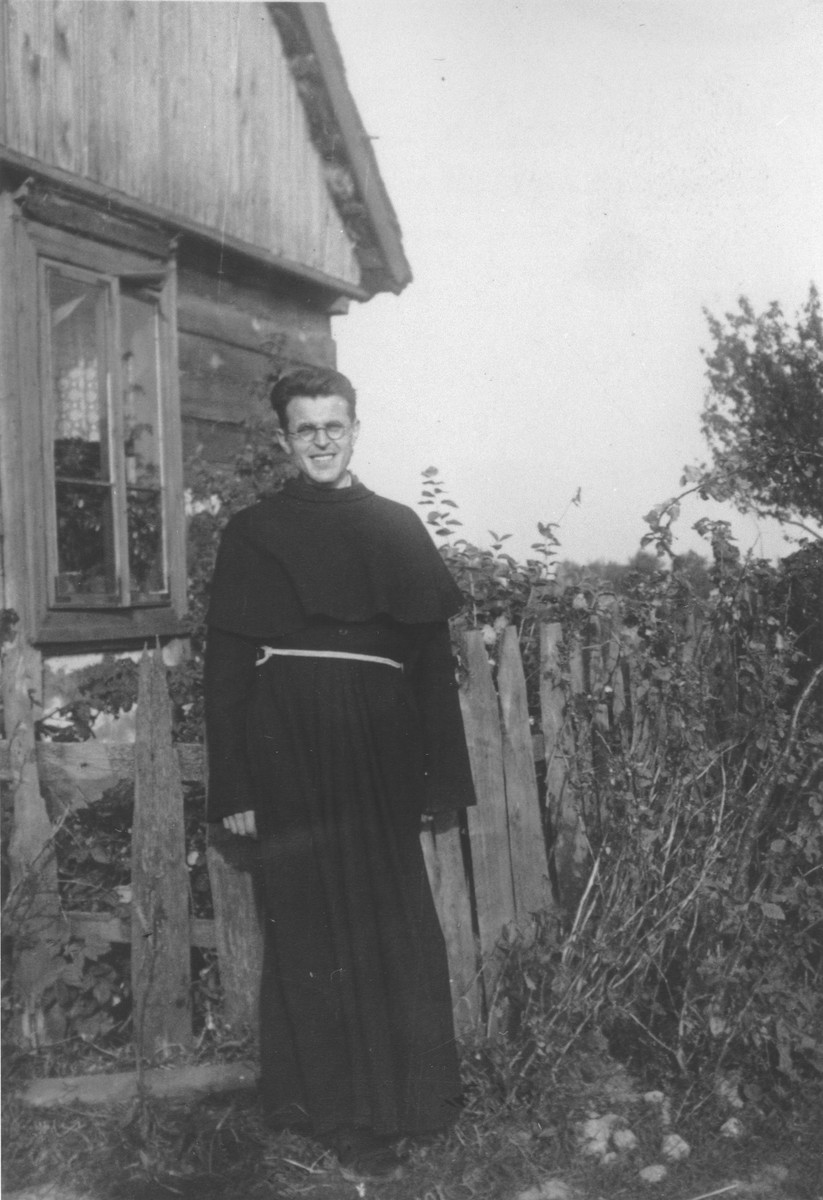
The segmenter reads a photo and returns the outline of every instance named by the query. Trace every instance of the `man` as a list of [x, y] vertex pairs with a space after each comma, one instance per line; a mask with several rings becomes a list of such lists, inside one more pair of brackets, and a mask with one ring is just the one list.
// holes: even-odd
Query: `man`
[[283, 377], [272, 388], [271, 401], [280, 421], [279, 443], [298, 472], [282, 489], [233, 517], [223, 534], [212, 587], [206, 662], [206, 706], [210, 769], [208, 816], [237, 836], [258, 838], [266, 934], [261, 1003], [261, 1088], [274, 1124], [304, 1129], [336, 1148], [341, 1159], [375, 1171], [397, 1168], [397, 1139], [447, 1129], [457, 1114], [460, 1090], [445, 951], [418, 839], [421, 813], [460, 808], [475, 802], [449, 642], [448, 620], [463, 600], [421, 521], [411, 509], [372, 494], [349, 470], [359, 431], [354, 390], [344, 375], [307, 367]]

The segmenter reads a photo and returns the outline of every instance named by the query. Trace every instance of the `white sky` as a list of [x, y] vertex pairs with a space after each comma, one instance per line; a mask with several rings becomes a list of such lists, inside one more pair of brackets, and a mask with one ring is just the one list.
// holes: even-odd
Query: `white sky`
[[[413, 506], [420, 495], [420, 471], [436, 464], [457, 502], [468, 539], [488, 545], [488, 529], [512, 533], [515, 553], [525, 554], [540, 521], [561, 521], [562, 557], [627, 559], [638, 547], [645, 511], [678, 491], [682, 465], [706, 455], [698, 427], [705, 386], [700, 347], [709, 343], [702, 305], [720, 316], [744, 293], [761, 309], [775, 298], [792, 317], [814, 280], [823, 288], [823, 1], [812, 0], [329, 0], [328, 7], [353, 92], [399, 218], [415, 279], [401, 297], [381, 296], [334, 322], [340, 363], [359, 389], [363, 429], [354, 466], [367, 485]], [[779, 535], [737, 518], [735, 528], [743, 548], [771, 555], [784, 547]], [[679, 549], [705, 549], [688, 527], [701, 515], [729, 516], [718, 507], [695, 501], [681, 517]], [[566, 511], [579, 486], [583, 505]]]

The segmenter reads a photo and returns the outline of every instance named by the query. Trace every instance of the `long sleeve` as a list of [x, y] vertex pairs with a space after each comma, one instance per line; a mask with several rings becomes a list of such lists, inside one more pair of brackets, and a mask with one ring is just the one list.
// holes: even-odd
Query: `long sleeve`
[[409, 681], [414, 694], [422, 725], [425, 778], [424, 812], [431, 813], [452, 810], [475, 805], [476, 799], [466, 743], [448, 624], [444, 621], [416, 626], [414, 648], [407, 663]]
[[208, 630], [204, 670], [205, 713], [209, 773], [206, 812], [208, 821], [220, 821], [224, 816], [255, 809], [246, 742], [246, 714], [254, 678], [256, 651], [256, 642], [212, 627]]

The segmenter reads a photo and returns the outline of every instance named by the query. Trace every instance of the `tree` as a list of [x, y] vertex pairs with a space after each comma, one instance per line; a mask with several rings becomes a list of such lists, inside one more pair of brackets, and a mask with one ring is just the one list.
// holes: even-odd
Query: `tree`
[[699, 482], [702, 495], [731, 501], [741, 512], [749, 511], [800, 527], [817, 539], [822, 535], [808, 524], [823, 525], [823, 323], [820, 294], [813, 284], [794, 326], [789, 325], [776, 301], [759, 317], [746, 297], [740, 297], [738, 313], [727, 313], [724, 322], [705, 311], [714, 347], [704, 352], [709, 388], [702, 415], [702, 429], [712, 454], [713, 468], [687, 471], [686, 480]]

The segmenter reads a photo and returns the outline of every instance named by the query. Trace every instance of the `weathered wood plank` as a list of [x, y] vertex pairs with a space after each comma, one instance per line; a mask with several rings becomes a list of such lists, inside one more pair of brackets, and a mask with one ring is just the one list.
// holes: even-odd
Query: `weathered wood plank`
[[546, 767], [546, 803], [553, 836], [552, 855], [556, 885], [560, 902], [566, 909], [574, 906], [589, 851], [580, 815], [575, 785], [573, 735], [567, 708], [567, 696], [562, 683], [561, 647], [563, 632], [560, 623], [547, 623], [540, 627], [540, 697]]
[[0, 289], [3, 311], [0, 397], [3, 401], [2, 429], [3, 553], [5, 576], [5, 604], [17, 610], [25, 637], [33, 637], [47, 585], [42, 516], [43, 448], [39, 415], [43, 399], [40, 358], [41, 348], [36, 321], [31, 316], [38, 311], [37, 258], [31, 241], [25, 234], [11, 194], [0, 195], [0, 224], [2, 235]]
[[[328, 326], [328, 319], [311, 320], [289, 305], [272, 300], [264, 309], [261, 303], [244, 305], [244, 295], [239, 291], [232, 303], [216, 301], [211, 297], [194, 294], [189, 290], [189, 278], [182, 274], [177, 310], [179, 331], [261, 355], [271, 355], [319, 365], [334, 365], [334, 346]], [[218, 345], [217, 352], [223, 353]]]
[[8, 37], [7, 32], [8, 8], [7, 4], [0, 4], [0, 142], [4, 143], [8, 141], [8, 128], [7, 121], [10, 104], [8, 93]]
[[[0, 361], [3, 365], [0, 375], [0, 519], [3, 531], [3, 552], [0, 556], [0, 605], [20, 613], [24, 611], [20, 593], [25, 565], [25, 537], [15, 516], [22, 511], [22, 482], [19, 467], [22, 456], [22, 439], [21, 416], [17, 404], [17, 279], [14, 224], [14, 202], [8, 193], [0, 195]], [[7, 9], [0, 4], [0, 26], [7, 15]]]
[[[158, 64], [161, 112], [165, 123], [178, 130], [187, 132], [179, 147], [179, 153], [186, 156], [190, 139], [199, 135], [191, 126], [191, 115], [189, 107], [189, 92], [186, 83], [188, 73], [185, 68], [189, 54], [188, 27], [191, 5], [179, 5], [159, 4], [160, 42], [163, 52], [161, 60]], [[176, 212], [182, 212], [183, 198], [179, 166], [163, 147], [158, 147], [157, 159], [162, 194], [157, 203]]]
[[[132, 121], [139, 133], [139, 140], [160, 145], [162, 140], [162, 130], [167, 118], [161, 107], [161, 88], [159, 76], [163, 56], [160, 32], [160, 11], [163, 5], [155, 3], [134, 5], [134, 35], [131, 40], [131, 54], [128, 67]], [[160, 157], [148, 155], [140, 165], [139, 174], [132, 171], [127, 190], [132, 194], [143, 195], [153, 202], [163, 202], [163, 173]]]
[[207, 859], [215, 918], [214, 928], [223, 997], [223, 1016], [228, 1024], [238, 1030], [249, 1029], [256, 1036], [259, 1029], [259, 999], [263, 959], [263, 931], [258, 892], [259, 883], [258, 874], [257, 846], [252, 840], [231, 836], [218, 827], [210, 831]]
[[[165, 270], [170, 240], [167, 232], [131, 221], [76, 200], [45, 184], [33, 184], [20, 204], [25, 215], [38, 222], [65, 229], [77, 235], [86, 235], [100, 242], [107, 242], [157, 259], [158, 272]], [[145, 269], [146, 263], [141, 261], [139, 269]], [[67, 0], [73, 4], [77, 0]]]
[[553, 904], [539, 803], [525, 679], [516, 626], [508, 626], [504, 632], [500, 650], [497, 682], [501, 710], [504, 777], [517, 923], [524, 933], [529, 929], [530, 919], [534, 914], [548, 911]]
[[255, 394], [260, 392], [264, 380], [271, 368], [270, 361], [262, 351], [254, 352], [219, 341], [182, 332], [179, 339], [181, 408], [185, 416], [224, 422], [242, 423], [250, 418], [260, 407], [260, 401]]
[[245, 443], [245, 438], [242, 426], [188, 416], [184, 416], [182, 423], [184, 462], [196, 457], [202, 457], [204, 461], [229, 467], [243, 450]]
[[604, 645], [609, 635], [607, 618], [601, 610], [592, 613], [588, 625], [585, 652], [588, 701], [591, 713], [589, 731], [592, 767], [593, 801], [588, 807], [587, 817], [591, 833], [598, 844], [608, 815], [610, 784], [610, 723], [604, 655]]
[[22, 39], [10, 48], [19, 65], [15, 83], [20, 90], [16, 94], [12, 89], [9, 99], [19, 105], [18, 126], [24, 148], [35, 157], [48, 160], [51, 148], [51, 131], [52, 117], [49, 81], [51, 49], [50, 5], [16, 3], [14, 15], [16, 19], [8, 29]]
[[145, 1071], [139, 1077], [137, 1072], [121, 1072], [34, 1080], [23, 1089], [20, 1096], [24, 1103], [36, 1108], [50, 1108], [65, 1105], [106, 1105], [131, 1103], [138, 1096], [138, 1089], [154, 1097], [177, 1100], [234, 1090], [245, 1090], [257, 1086], [257, 1072], [255, 1066], [249, 1063], [220, 1063], [196, 1065], [175, 1070], [157, 1069]]
[[491, 990], [496, 970], [494, 955], [503, 930], [515, 920], [516, 913], [506, 814], [502, 743], [498, 705], [482, 634], [475, 631], [464, 635], [464, 656], [468, 671], [467, 678], [459, 693], [467, 742], [478, 805], [467, 810], [479, 934], [487, 996]]
[[[72, 936], [79, 938], [91, 938], [113, 944], [130, 944], [132, 936], [132, 927], [131, 920], [104, 913], [70, 911], [65, 913], [65, 918]], [[205, 918], [191, 918], [190, 922], [189, 945], [203, 949], [216, 949], [216, 939], [213, 920]]]
[[132, 832], [132, 984], [135, 1046], [139, 1057], [149, 1057], [169, 1045], [189, 1045], [192, 1037], [191, 1016], [188, 892], [182, 790], [178, 761], [172, 750], [170, 705], [161, 653], [144, 652], [141, 662], [136, 722], [135, 773], [135, 805]]
[[23, 1044], [36, 1048], [62, 1035], [63, 1013], [43, 1006], [43, 992], [51, 981], [66, 929], [60, 910], [52, 826], [40, 791], [35, 756], [34, 706], [41, 696], [42, 674], [41, 657], [18, 632], [4, 648], [2, 658], [4, 720], [8, 736], [13, 808], [13, 825], [9, 844], [10, 890], [4, 906], [4, 930], [13, 937], [12, 983], [20, 1006], [19, 1037]]
[[38, 743], [37, 758], [43, 789], [49, 801], [51, 812], [58, 813], [84, 807], [97, 801], [111, 788], [121, 781], [133, 778], [134, 768], [134, 746], [91, 740], [85, 742], [60, 744]]
[[626, 709], [624, 678], [622, 667], [623, 654], [621, 645], [619, 613], [615, 596], [610, 596], [603, 608], [601, 617], [602, 641], [601, 649], [604, 677], [604, 685], [610, 718], [610, 727], [612, 731], [623, 722]]
[[463, 857], [459, 827], [456, 813], [438, 815], [421, 834], [421, 843], [434, 900], [447, 948], [455, 1026], [460, 1031], [476, 1028], [481, 1012], [477, 947], [472, 926], [470, 892]]
[[[360, 290], [360, 270], [355, 250], [326, 185], [323, 164], [311, 138], [305, 113], [271, 16], [264, 4], [65, 3], [65, 7], [33, 0], [3, 0], [8, 9], [7, 143], [13, 151], [154, 205], [222, 235], [288, 259]], [[290, 97], [287, 106], [276, 102], [283, 91]]]
[[[62, 808], [81, 807], [100, 799], [104, 792], [119, 782], [134, 778], [135, 746], [131, 743], [116, 743], [93, 740], [76, 743], [36, 742], [35, 753], [42, 786], [49, 789], [49, 796]], [[200, 743], [177, 743], [174, 748], [178, 761], [181, 778], [186, 782], [204, 782], [204, 748]], [[0, 780], [12, 779], [8, 741], [0, 741]]]
[[52, 135], [53, 143], [52, 156], [56, 166], [75, 172], [81, 159], [84, 134], [84, 117], [85, 113], [83, 92], [85, 40], [83, 34], [84, 26], [82, 8], [75, 0], [53, 0], [53, 53], [51, 67], [54, 109]]

